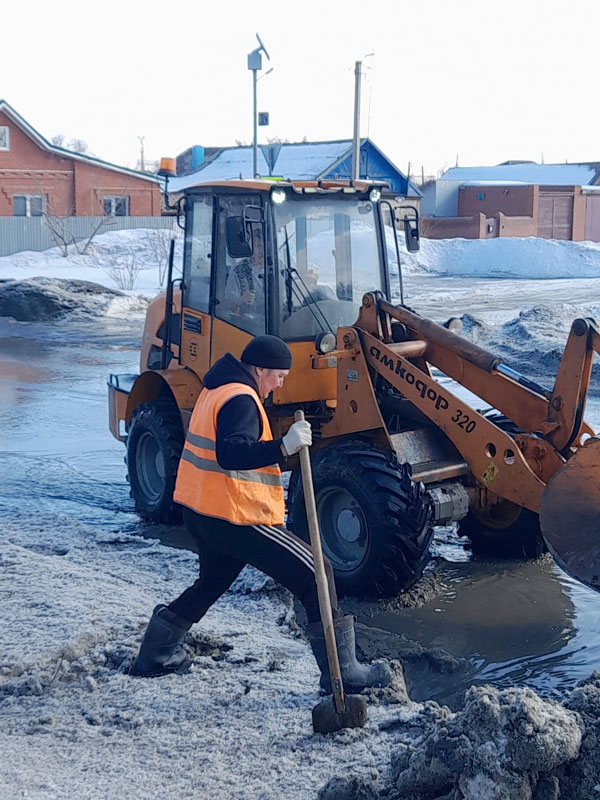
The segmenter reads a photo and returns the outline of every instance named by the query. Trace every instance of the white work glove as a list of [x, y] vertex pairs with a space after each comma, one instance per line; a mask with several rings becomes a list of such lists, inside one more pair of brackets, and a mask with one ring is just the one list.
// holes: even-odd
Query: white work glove
[[282, 441], [283, 446], [288, 456], [296, 454], [304, 446], [311, 446], [312, 442], [312, 432], [310, 423], [303, 419], [292, 424], [287, 433], [283, 436]]

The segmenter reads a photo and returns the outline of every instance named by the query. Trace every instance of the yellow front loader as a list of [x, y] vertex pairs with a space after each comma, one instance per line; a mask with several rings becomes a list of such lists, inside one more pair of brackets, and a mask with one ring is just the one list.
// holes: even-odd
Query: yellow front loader
[[[293, 367], [285, 384], [266, 406], [276, 436], [284, 433], [301, 407], [314, 430], [313, 469], [318, 514], [326, 553], [333, 565], [340, 591], [357, 595], [391, 596], [415, 583], [427, 562], [433, 525], [456, 522], [477, 549], [510, 555], [535, 556], [547, 544], [562, 565], [587, 584], [600, 588], [600, 558], [596, 554], [600, 522], [600, 443], [583, 418], [594, 352], [600, 352], [600, 335], [593, 319], [574, 321], [553, 390], [547, 390], [503, 364], [498, 358], [434, 321], [422, 318], [404, 304], [398, 235], [401, 220], [408, 250], [419, 249], [418, 215], [412, 207], [397, 208], [385, 195], [385, 184], [343, 181], [275, 182], [255, 179], [189, 186], [178, 206], [185, 233], [182, 280], [175, 281], [150, 305], [144, 330], [139, 375], [110, 377], [109, 386], [110, 428], [115, 436], [126, 443], [128, 475], [137, 512], [152, 522], [177, 520], [172, 494], [185, 431], [206, 371], [228, 351], [237, 357], [254, 334], [271, 333], [286, 339], [293, 353]], [[288, 526], [308, 538], [299, 465], [293, 462], [288, 494]], [[440, 372], [474, 393], [489, 410], [474, 409], [436, 379]], [[399, 281], [400, 304], [391, 304], [392, 282]]]

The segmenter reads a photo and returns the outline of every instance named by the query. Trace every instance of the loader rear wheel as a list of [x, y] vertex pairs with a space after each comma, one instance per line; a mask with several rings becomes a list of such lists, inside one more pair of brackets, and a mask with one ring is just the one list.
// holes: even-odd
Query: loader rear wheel
[[143, 519], [156, 523], [177, 522], [182, 518], [179, 509], [173, 502], [173, 495], [177, 471], [184, 439], [181, 418], [177, 408], [171, 400], [157, 400], [153, 402], [141, 403], [133, 412], [128, 429], [127, 444], [127, 465], [132, 497], [137, 511]]
[[[312, 459], [313, 481], [324, 552], [332, 564], [336, 578], [336, 586], [340, 594], [385, 597], [396, 595], [414, 584], [420, 577], [429, 557], [429, 546], [432, 538], [431, 515], [428, 500], [422, 485], [413, 483], [409, 466], [399, 464], [394, 455], [386, 454], [364, 441], [337, 443], [318, 451]], [[299, 536], [310, 542], [300, 473], [296, 472], [291, 478], [288, 497], [288, 526]]]
[[540, 527], [539, 515], [507, 500], [501, 501], [485, 509], [472, 508], [467, 515], [459, 524], [460, 533], [467, 536], [471, 540], [472, 550], [476, 553], [512, 558], [534, 558], [540, 555], [545, 549]]

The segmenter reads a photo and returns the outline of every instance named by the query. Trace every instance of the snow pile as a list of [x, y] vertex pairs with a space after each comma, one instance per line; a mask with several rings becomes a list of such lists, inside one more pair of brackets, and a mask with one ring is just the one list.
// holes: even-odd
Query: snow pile
[[44, 277], [38, 277], [23, 281], [10, 280], [0, 281], [0, 316], [7, 316], [23, 322], [40, 321], [54, 321], [62, 318], [67, 314], [76, 313], [86, 315], [96, 315], [107, 314], [113, 316], [119, 316], [146, 308], [148, 303], [138, 298], [125, 296], [121, 292], [88, 281], [73, 279], [56, 279]]
[[0, 279], [12, 279], [20, 281], [40, 276], [65, 279], [77, 279], [97, 283], [112, 289], [119, 289], [130, 294], [136, 293], [152, 297], [164, 286], [170, 237], [176, 236], [176, 245], [174, 263], [174, 276], [181, 276], [183, 241], [182, 231], [174, 224], [173, 229], [135, 229], [106, 232], [94, 238], [86, 253], [80, 254], [72, 245], [67, 256], [63, 256], [61, 249], [57, 247], [42, 252], [26, 251], [0, 258]]
[[[499, 355], [507, 365], [526, 375], [544, 376], [548, 384], [548, 375], [554, 375], [559, 367], [572, 324], [575, 319], [583, 316], [600, 319], [600, 304], [595, 298], [591, 298], [591, 302], [584, 307], [563, 303], [551, 305], [540, 304], [519, 312], [518, 316], [513, 318], [502, 324], [488, 324], [469, 314], [462, 315], [464, 337]], [[597, 391], [595, 380], [600, 373], [600, 364], [596, 358], [593, 367], [593, 381], [589, 391]]]
[[600, 752], [598, 745], [600, 734], [600, 673], [596, 670], [591, 677], [580, 682], [563, 704], [566, 708], [580, 715], [583, 738], [579, 757], [576, 761], [561, 768], [556, 773], [560, 789], [559, 797], [563, 800], [579, 800], [583, 798], [600, 796]]
[[576, 242], [529, 237], [523, 238], [512, 237], [483, 240], [449, 239], [441, 240], [421, 239], [421, 250], [417, 253], [404, 253], [403, 262], [412, 271], [424, 271], [450, 276], [503, 277], [538, 279], [583, 278], [600, 278], [600, 242]]
[[467, 800], [530, 800], [541, 778], [578, 756], [582, 740], [578, 715], [552, 701], [544, 701], [529, 689], [509, 689], [501, 691], [488, 686], [469, 689], [463, 710], [455, 713], [434, 703], [425, 703], [421, 712], [422, 734], [417, 741], [399, 745], [392, 759], [395, 786], [400, 797], [409, 797], [415, 800], [445, 796]]

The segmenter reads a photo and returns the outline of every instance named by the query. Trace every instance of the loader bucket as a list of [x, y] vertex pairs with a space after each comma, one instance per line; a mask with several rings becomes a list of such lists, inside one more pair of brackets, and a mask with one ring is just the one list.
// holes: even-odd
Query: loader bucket
[[559, 565], [573, 577], [600, 592], [600, 437], [593, 437], [553, 475], [542, 494], [540, 508], [541, 530], [549, 550]]

